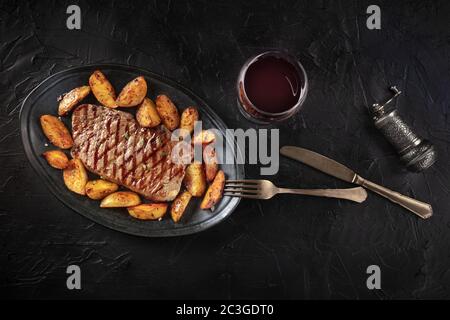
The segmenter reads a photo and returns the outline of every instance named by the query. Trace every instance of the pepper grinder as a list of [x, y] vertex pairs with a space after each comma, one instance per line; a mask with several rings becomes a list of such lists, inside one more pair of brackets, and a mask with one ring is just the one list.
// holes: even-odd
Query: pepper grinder
[[382, 104], [374, 103], [371, 108], [371, 111], [375, 125], [395, 148], [399, 155], [401, 160], [410, 171], [419, 172], [431, 166], [436, 161], [436, 152], [434, 146], [428, 141], [417, 136], [398, 114], [396, 108], [387, 106], [402, 93], [395, 85], [389, 88], [394, 94], [391, 98]]

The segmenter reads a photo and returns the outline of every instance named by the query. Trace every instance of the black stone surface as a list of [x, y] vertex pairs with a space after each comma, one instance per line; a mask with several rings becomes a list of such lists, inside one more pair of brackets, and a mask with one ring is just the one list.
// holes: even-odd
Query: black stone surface
[[[382, 30], [367, 30], [366, 23], [368, 1], [273, 1], [249, 2], [213, 1], [172, 2], [79, 1], [83, 22], [80, 32], [66, 29], [66, 8], [73, 1], [1, 1], [0, 9], [0, 297], [5, 298], [220, 298], [392, 299], [405, 298], [450, 298], [450, 169], [449, 165], [450, 129], [450, 30], [448, 1], [380, 1]], [[243, 201], [231, 217], [219, 225], [200, 234], [176, 238], [148, 239], [125, 235], [94, 224], [66, 207], [51, 195], [28, 164], [22, 149], [18, 121], [20, 103], [33, 87], [49, 75], [72, 66], [101, 62], [116, 62], [139, 66], [175, 79], [205, 99], [232, 129], [256, 127], [243, 118], [236, 108], [235, 82], [240, 66], [247, 58], [269, 48], [285, 48], [301, 60], [310, 78], [310, 91], [303, 111], [279, 126], [281, 143], [310, 148], [348, 165], [370, 180], [433, 204], [435, 215], [427, 221], [420, 220], [403, 209], [373, 194], [361, 205], [335, 200], [280, 195], [269, 201]], [[395, 151], [375, 128], [368, 114], [367, 106], [390, 95], [386, 88], [395, 83], [405, 93], [396, 101], [400, 112], [417, 133], [435, 144], [439, 157], [433, 167], [420, 174], [410, 173], [401, 165]], [[279, 173], [271, 179], [282, 187], [348, 187], [345, 183], [289, 160], [282, 158]], [[77, 263], [82, 269], [82, 291], [66, 290], [66, 266]], [[366, 268], [373, 263], [381, 267], [381, 290], [368, 290]], [[258, 166], [246, 166], [247, 177], [259, 178]]]

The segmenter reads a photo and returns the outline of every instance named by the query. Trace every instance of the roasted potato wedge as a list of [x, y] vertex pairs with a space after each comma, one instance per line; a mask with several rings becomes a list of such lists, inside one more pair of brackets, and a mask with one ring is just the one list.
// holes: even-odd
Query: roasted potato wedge
[[104, 198], [112, 193], [117, 191], [119, 186], [115, 183], [108, 181], [100, 179], [97, 180], [95, 180], [87, 182], [87, 183], [85, 187], [86, 195], [90, 198], [95, 200], [99, 200]]
[[100, 206], [102, 208], [128, 207], [136, 206], [140, 204], [141, 202], [140, 198], [139, 197], [136, 193], [128, 191], [119, 191], [108, 195], [101, 201]]
[[68, 189], [76, 193], [81, 195], [85, 195], [85, 187], [88, 180], [87, 173], [81, 160], [77, 159], [71, 159], [68, 164], [68, 165], [63, 171], [63, 176], [64, 182]]
[[89, 79], [89, 84], [92, 91], [97, 100], [103, 105], [110, 108], [115, 108], [118, 106], [116, 102], [116, 96], [115, 91], [112, 85], [102, 72], [96, 69]]
[[223, 195], [223, 191], [225, 182], [225, 178], [224, 171], [220, 170], [209, 187], [201, 203], [200, 208], [203, 209], [209, 209], [216, 205], [219, 202]]
[[65, 153], [60, 150], [51, 150], [43, 153], [44, 158], [45, 158], [51, 167], [58, 169], [64, 169], [68, 166], [69, 162], [69, 160]]
[[157, 111], [161, 118], [164, 125], [171, 131], [175, 130], [179, 126], [180, 122], [180, 118], [178, 110], [174, 104], [170, 99], [170, 98], [165, 95], [158, 95], [155, 102]]
[[196, 144], [204, 144], [202, 145], [208, 144], [214, 141], [215, 140], [215, 136], [213, 132], [209, 130], [202, 130], [200, 133], [196, 134], [193, 138], [193, 143]]
[[213, 181], [219, 169], [218, 161], [215, 149], [212, 145], [207, 145], [203, 150], [203, 158], [205, 170], [205, 173], [207, 182], [209, 182]]
[[205, 172], [202, 164], [198, 163], [193, 163], [187, 166], [185, 175], [184, 179], [184, 183], [187, 189], [191, 194], [191, 195], [195, 197], [199, 197], [203, 195], [206, 189], [206, 181]]
[[147, 93], [147, 84], [145, 79], [143, 76], [139, 76], [128, 83], [126, 85], [122, 90], [119, 95], [116, 101], [119, 107], [131, 107], [136, 106], [142, 102], [145, 97]]
[[157, 126], [161, 123], [161, 119], [156, 109], [156, 107], [154, 103], [151, 99], [147, 98], [145, 98], [139, 106], [136, 113], [136, 118], [139, 124], [143, 127], [153, 127]]
[[70, 149], [73, 145], [73, 140], [69, 131], [63, 123], [63, 122], [56, 117], [51, 115], [41, 115], [40, 120], [41, 126], [45, 135], [50, 141], [54, 145], [62, 149]]
[[158, 220], [162, 218], [167, 212], [168, 204], [166, 203], [145, 203], [147, 204], [142, 204], [135, 206], [127, 208], [129, 214], [135, 218], [142, 220]]
[[184, 191], [178, 195], [173, 202], [171, 206], [171, 216], [172, 220], [176, 223], [181, 219], [192, 197], [192, 196], [188, 191]]
[[63, 97], [60, 102], [58, 108], [58, 115], [63, 116], [67, 114], [69, 112], [80, 102], [91, 92], [90, 86], [82, 86], [74, 89], [63, 95]]
[[182, 112], [180, 122], [180, 129], [184, 129], [188, 131], [191, 135], [195, 127], [194, 126], [195, 122], [199, 120], [199, 114], [196, 108], [194, 107], [188, 107]]

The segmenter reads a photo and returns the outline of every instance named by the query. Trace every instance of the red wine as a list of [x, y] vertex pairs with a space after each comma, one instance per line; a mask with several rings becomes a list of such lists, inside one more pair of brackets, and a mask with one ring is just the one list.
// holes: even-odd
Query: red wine
[[280, 57], [274, 56], [262, 56], [255, 60], [248, 67], [244, 79], [244, 87], [245, 93], [250, 102], [258, 109], [264, 112], [271, 113], [282, 113], [292, 108], [298, 103], [303, 85], [298, 68], [290, 62]]
[[248, 119], [260, 124], [266, 124], [274, 122], [279, 122], [287, 119], [299, 111], [306, 98], [308, 87], [308, 82], [306, 73], [303, 67], [296, 58], [282, 51], [267, 51], [256, 56], [248, 60], [241, 69], [237, 82], [239, 111]]

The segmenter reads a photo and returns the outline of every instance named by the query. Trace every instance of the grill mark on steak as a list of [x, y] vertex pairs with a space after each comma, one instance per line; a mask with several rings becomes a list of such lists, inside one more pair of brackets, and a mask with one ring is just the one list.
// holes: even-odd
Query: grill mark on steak
[[96, 150], [96, 159], [94, 162], [94, 169], [97, 171], [99, 168], [99, 166], [104, 167], [106, 167], [107, 161], [107, 152], [108, 150], [107, 143], [109, 135], [111, 122], [112, 121], [111, 117], [110, 117], [106, 119], [106, 132], [103, 131], [102, 138], [97, 149]]
[[115, 179], [116, 175], [116, 169], [117, 153], [117, 149], [119, 142], [119, 137], [121, 125], [120, 122], [120, 118], [117, 118], [116, 127], [115, 132], [114, 130], [115, 136], [115, 138], [112, 146], [111, 147], [112, 151], [113, 149], [111, 160], [110, 158], [110, 163], [112, 167], [112, 178]]
[[[94, 122], [94, 127], [90, 136], [88, 139], [89, 140], [89, 144], [87, 148], [88, 157], [87, 160], [89, 166], [93, 168], [95, 168], [95, 162], [94, 155], [95, 151], [97, 148], [97, 142], [99, 139], [99, 133], [101, 133], [99, 126], [99, 122]], [[88, 112], [88, 121], [93, 121], [97, 116], [97, 109], [89, 109]]]
[[140, 127], [131, 114], [103, 107], [85, 104], [80, 106], [73, 112], [72, 121], [74, 144], [72, 151], [72, 156], [81, 160], [88, 170], [101, 176], [105, 179], [118, 183], [154, 201], [171, 201], [178, 194], [185, 171], [185, 165], [171, 163], [171, 152], [175, 143], [170, 141], [170, 132], [163, 126], [151, 129]]

